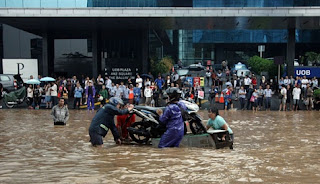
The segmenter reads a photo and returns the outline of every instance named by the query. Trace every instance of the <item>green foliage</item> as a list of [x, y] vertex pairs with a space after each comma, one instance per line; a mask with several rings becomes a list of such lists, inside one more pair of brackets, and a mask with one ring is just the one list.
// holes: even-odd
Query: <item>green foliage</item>
[[314, 94], [314, 98], [319, 99], [320, 99], [320, 89], [316, 89], [318, 90], [315, 90], [313, 96]]
[[156, 61], [152, 59], [150, 60], [151, 72], [152, 72], [154, 76], [156, 76], [160, 73], [162, 74], [167, 73], [172, 69], [173, 65], [173, 59], [171, 57], [167, 56], [166, 56], [163, 58], [158, 62], [156, 62]]
[[[262, 58], [261, 58], [258, 56], [254, 56], [250, 58], [249, 57], [248, 64], [251, 68], [254, 73], [259, 74], [262, 72], [268, 72], [270, 77], [272, 76], [276, 76], [278, 72], [278, 66], [276, 64], [275, 65], [273, 60], [269, 60]], [[281, 70], [282, 72], [282, 69]]]
[[311, 62], [314, 63], [320, 63], [320, 54], [319, 53], [311, 52], [306, 52], [305, 55], [306, 56], [306, 60]]

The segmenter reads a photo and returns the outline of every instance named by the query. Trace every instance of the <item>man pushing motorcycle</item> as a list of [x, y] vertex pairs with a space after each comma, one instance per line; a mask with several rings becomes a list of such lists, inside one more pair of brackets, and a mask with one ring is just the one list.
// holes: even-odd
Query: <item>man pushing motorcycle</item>
[[103, 143], [102, 137], [105, 137], [109, 129], [110, 129], [113, 135], [114, 139], [114, 140], [117, 144], [121, 144], [121, 142], [119, 134], [114, 122], [114, 116], [116, 115], [120, 115], [127, 114], [134, 108], [133, 104], [129, 105], [127, 109], [121, 110], [120, 107], [124, 105], [123, 101], [119, 98], [117, 97], [114, 97], [110, 98], [109, 103], [104, 106], [104, 107], [100, 108], [93, 119], [89, 128], [89, 132], [90, 140], [93, 146], [98, 146], [102, 147]]
[[181, 91], [177, 88], [175, 87], [171, 87], [166, 90], [166, 92], [169, 98], [169, 102], [166, 107], [164, 111], [164, 113], [161, 109], [157, 109], [157, 113], [159, 114], [160, 118], [159, 118], [161, 123], [166, 125], [167, 130], [166, 131], [161, 137], [158, 147], [160, 148], [169, 147], [179, 147], [179, 145], [184, 135], [184, 125], [183, 116], [182, 118], [183, 112], [181, 111], [187, 110], [187, 108], [184, 103], [180, 102], [179, 101], [181, 95]]

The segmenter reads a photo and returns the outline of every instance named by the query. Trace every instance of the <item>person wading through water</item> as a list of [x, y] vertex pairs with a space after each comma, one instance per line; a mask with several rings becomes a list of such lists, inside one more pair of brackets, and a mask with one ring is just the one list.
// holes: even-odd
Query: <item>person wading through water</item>
[[104, 106], [104, 107], [100, 108], [92, 120], [89, 130], [90, 142], [91, 142], [93, 146], [97, 146], [102, 147], [103, 143], [102, 137], [105, 137], [108, 132], [109, 128], [113, 134], [114, 140], [117, 144], [121, 144], [120, 136], [118, 131], [114, 122], [114, 116], [116, 115], [120, 115], [127, 114], [135, 107], [131, 104], [127, 106], [129, 107], [126, 109], [121, 110], [120, 108], [124, 105], [123, 100], [117, 97], [114, 97], [110, 98], [109, 103]]

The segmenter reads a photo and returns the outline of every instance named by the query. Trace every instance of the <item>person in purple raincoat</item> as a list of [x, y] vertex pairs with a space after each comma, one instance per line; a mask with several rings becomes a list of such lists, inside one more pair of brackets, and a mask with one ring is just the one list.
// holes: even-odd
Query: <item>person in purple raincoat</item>
[[157, 112], [160, 116], [160, 123], [165, 124], [167, 129], [165, 133], [162, 135], [158, 146], [159, 148], [172, 147], [179, 147], [179, 145], [184, 135], [184, 123], [181, 110], [187, 110], [187, 109], [184, 103], [180, 102], [179, 101], [181, 94], [180, 90], [179, 89], [175, 87], [171, 87], [166, 90], [167, 95], [169, 96], [169, 100], [170, 100], [165, 109], [163, 113], [161, 109], [156, 110], [158, 111]]
[[93, 87], [92, 81], [89, 81], [89, 85], [86, 89], [87, 105], [87, 109], [90, 110], [94, 110], [94, 100], [96, 91], [94, 85]]

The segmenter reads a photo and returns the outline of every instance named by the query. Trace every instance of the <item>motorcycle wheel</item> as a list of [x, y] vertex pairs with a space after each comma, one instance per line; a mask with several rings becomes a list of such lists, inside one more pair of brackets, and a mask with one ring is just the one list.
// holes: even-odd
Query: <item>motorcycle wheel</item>
[[6, 100], [5, 103], [6, 107], [11, 109], [12, 108], [14, 107], [14, 104], [8, 104], [8, 102]]
[[198, 121], [190, 121], [189, 124], [191, 130], [194, 135], [201, 134], [203, 134], [207, 132], [206, 129], [202, 123]]
[[[135, 134], [129, 132], [129, 134], [132, 140], [140, 144], [147, 143], [149, 142], [147, 141], [151, 138], [148, 136], [143, 136]], [[146, 131], [146, 128], [143, 122], [136, 122], [132, 124], [131, 127], [137, 129], [137, 130], [141, 130]]]

